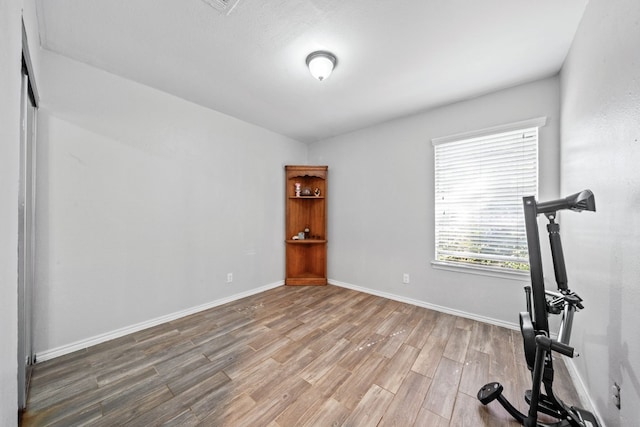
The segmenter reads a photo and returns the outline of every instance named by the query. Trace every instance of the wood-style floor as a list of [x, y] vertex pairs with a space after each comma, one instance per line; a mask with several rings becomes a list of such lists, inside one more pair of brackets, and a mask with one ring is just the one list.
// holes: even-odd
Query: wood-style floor
[[[36, 365], [22, 426], [158, 426], [349, 426], [517, 426], [496, 401], [485, 407], [476, 400], [477, 389], [489, 381], [501, 381], [506, 395], [524, 411], [523, 391], [530, 388], [530, 375], [525, 364], [519, 332], [330, 285], [323, 287], [288, 287], [284, 286]], [[573, 404], [579, 403], [563, 362], [557, 358], [555, 389], [560, 397]]]

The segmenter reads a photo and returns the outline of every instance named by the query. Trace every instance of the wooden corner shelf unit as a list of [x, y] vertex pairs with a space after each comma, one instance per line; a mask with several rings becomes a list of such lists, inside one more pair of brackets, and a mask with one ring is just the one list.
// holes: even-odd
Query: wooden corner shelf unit
[[327, 166], [316, 166], [286, 165], [285, 169], [286, 173], [286, 218], [285, 222], [286, 270], [285, 285], [327, 285], [327, 266], [326, 214]]

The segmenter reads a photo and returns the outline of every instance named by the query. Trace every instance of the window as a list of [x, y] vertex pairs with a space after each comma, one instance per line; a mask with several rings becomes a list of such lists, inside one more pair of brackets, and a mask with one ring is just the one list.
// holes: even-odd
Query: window
[[435, 169], [435, 265], [469, 266], [487, 270], [502, 271], [529, 270], [526, 234], [522, 204], [522, 196], [537, 195], [538, 177], [538, 128], [546, 123], [546, 117], [475, 132], [434, 139]]

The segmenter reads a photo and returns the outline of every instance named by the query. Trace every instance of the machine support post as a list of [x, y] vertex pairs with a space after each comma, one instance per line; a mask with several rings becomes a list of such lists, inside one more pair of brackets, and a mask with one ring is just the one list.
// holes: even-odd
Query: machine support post
[[523, 197], [523, 202], [526, 230], [529, 259], [531, 282], [533, 294], [534, 323], [536, 330], [549, 330], [545, 294], [545, 290], [540, 246], [537, 219], [537, 212], [535, 196]]
[[547, 227], [549, 235], [550, 246], [554, 265], [554, 270], [557, 286], [560, 291], [566, 291], [568, 288], [568, 282], [564, 258], [561, 240], [559, 232], [560, 231], [559, 224], [554, 222], [555, 214], [546, 216], [551, 220]]
[[543, 371], [545, 364], [545, 359], [547, 355], [547, 350], [538, 345], [536, 351], [534, 369], [532, 379], [531, 399], [527, 417], [524, 421], [525, 427], [537, 427], [537, 418], [538, 406], [541, 389]]

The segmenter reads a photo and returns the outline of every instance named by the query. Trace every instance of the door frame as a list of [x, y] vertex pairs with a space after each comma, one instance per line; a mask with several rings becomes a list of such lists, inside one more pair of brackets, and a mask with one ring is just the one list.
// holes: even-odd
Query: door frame
[[19, 218], [18, 261], [18, 349], [17, 353], [18, 365], [18, 408], [20, 412], [26, 407], [31, 371], [35, 358], [33, 347], [33, 297], [35, 278], [35, 232], [36, 228], [35, 213], [36, 191], [36, 158], [38, 94], [35, 83], [33, 67], [30, 56], [25, 26], [22, 21], [22, 51], [20, 133], [20, 174], [19, 179], [20, 183], [18, 205]]

